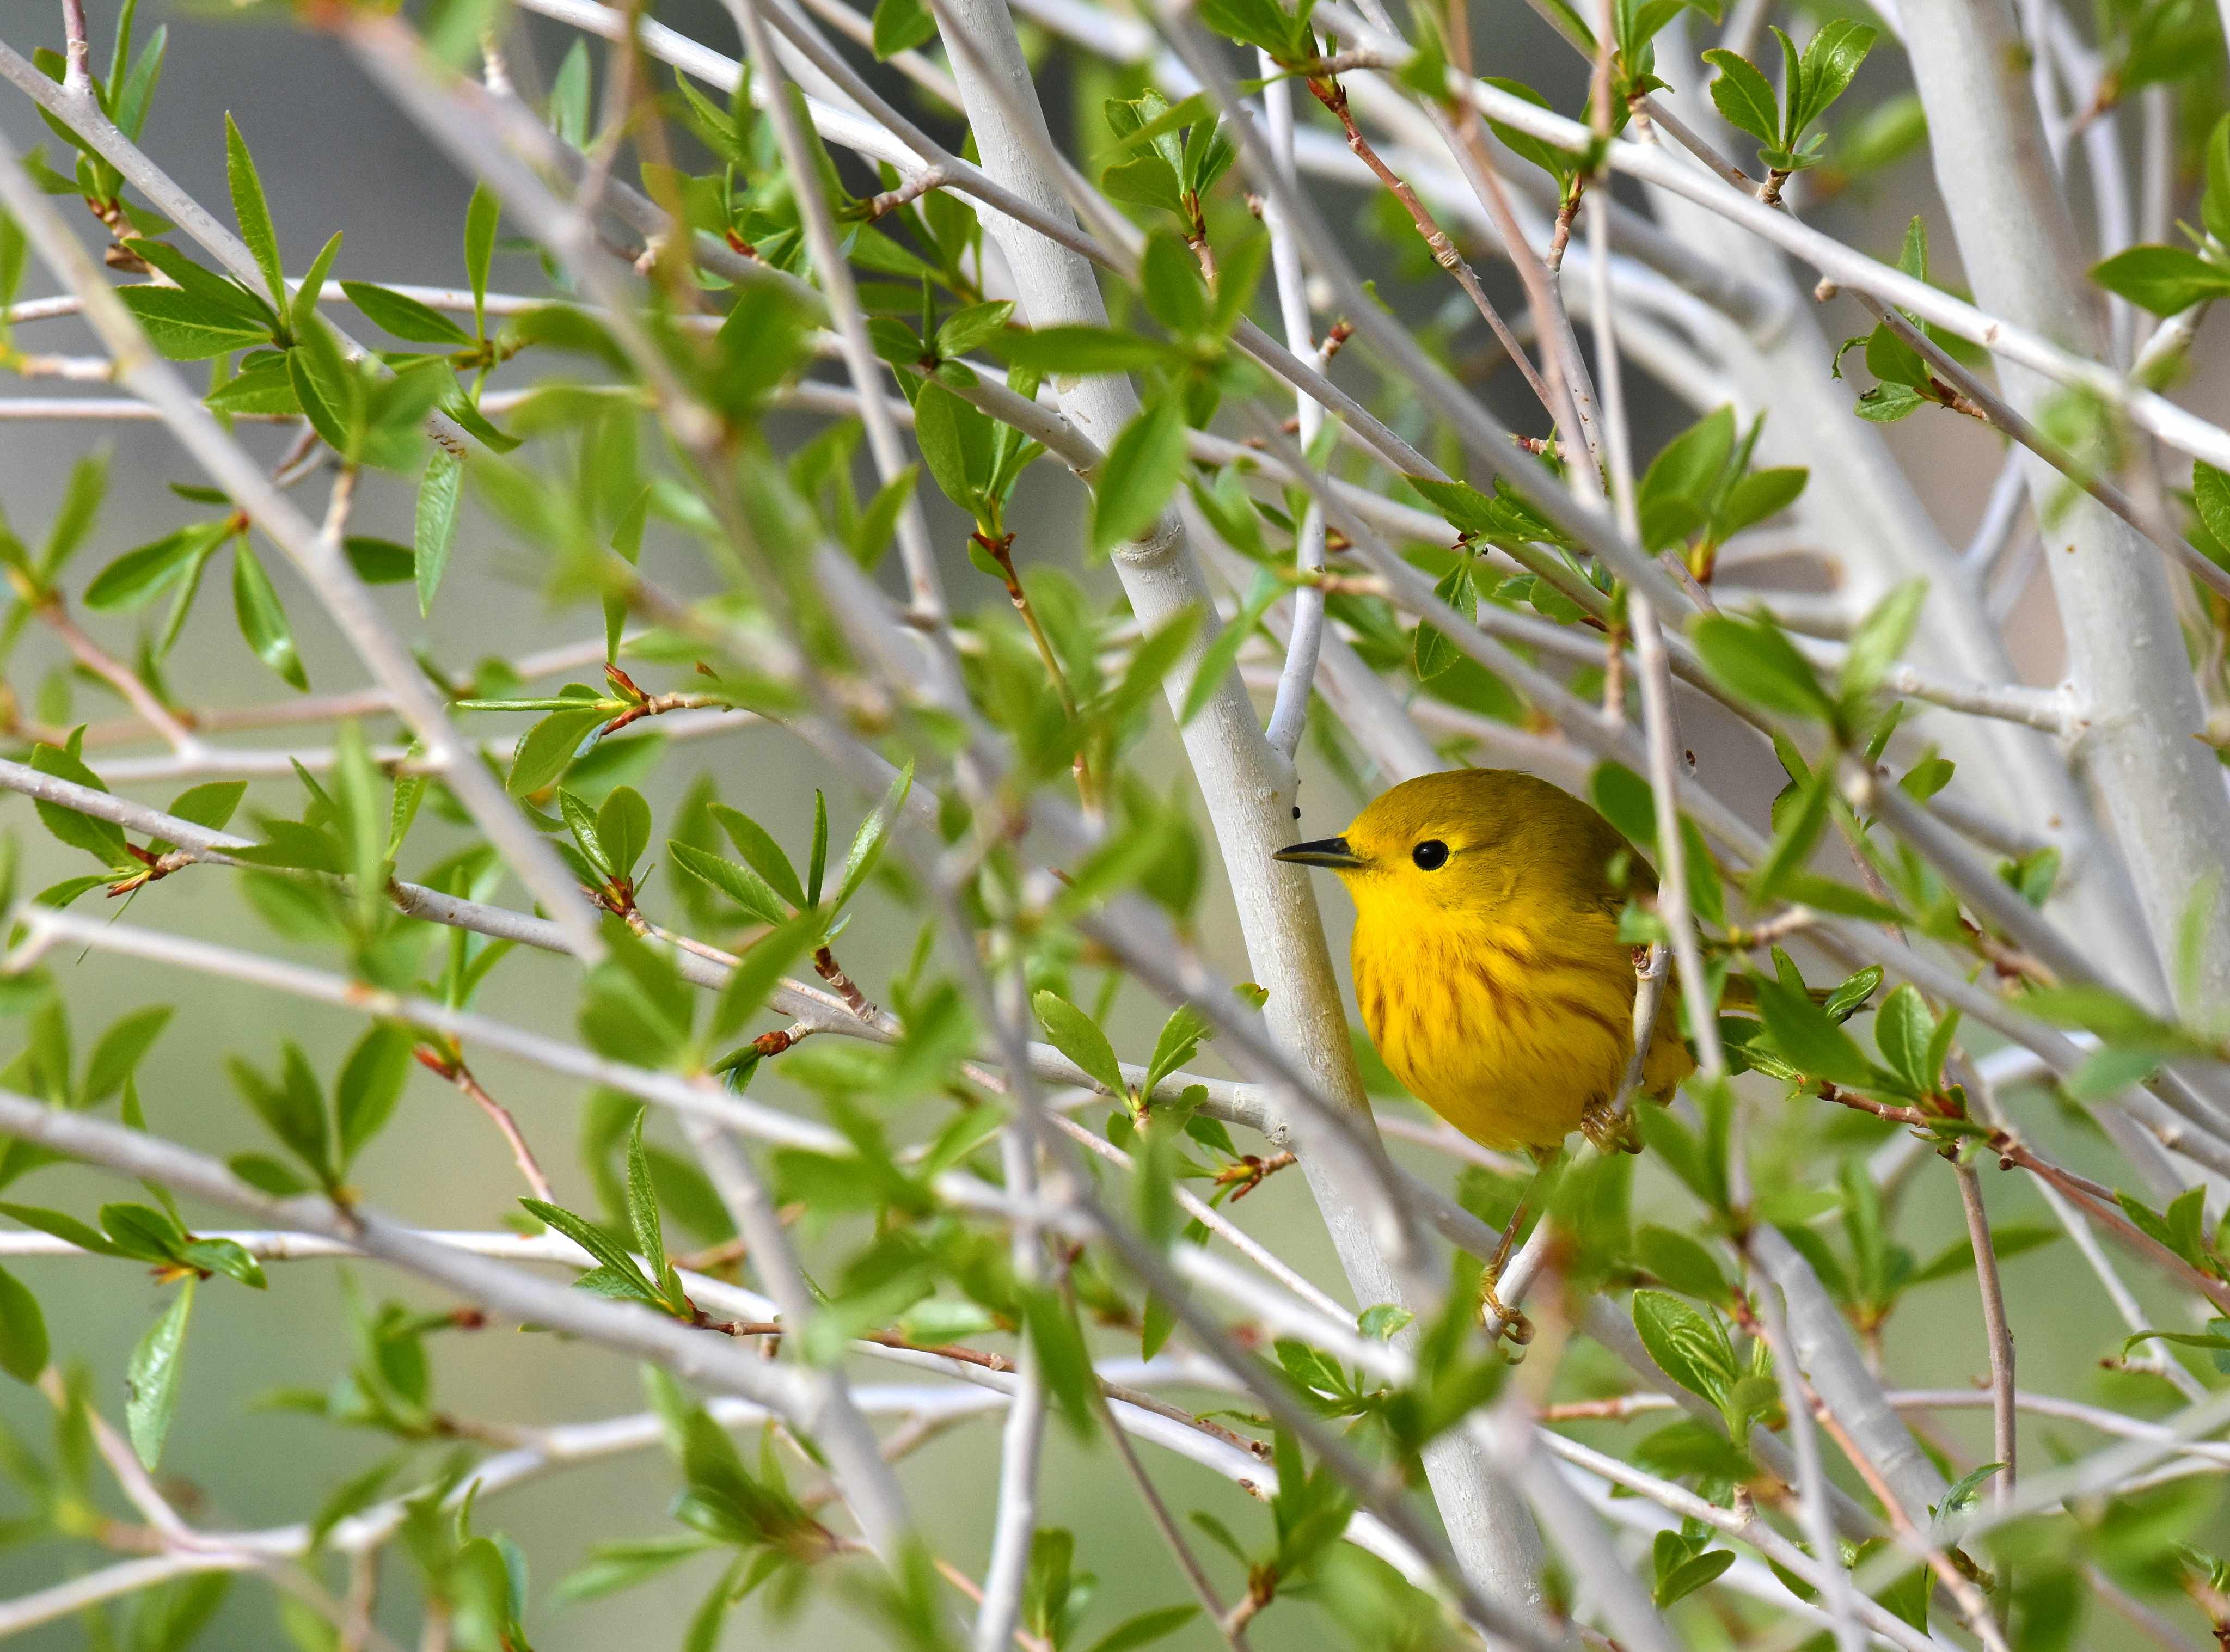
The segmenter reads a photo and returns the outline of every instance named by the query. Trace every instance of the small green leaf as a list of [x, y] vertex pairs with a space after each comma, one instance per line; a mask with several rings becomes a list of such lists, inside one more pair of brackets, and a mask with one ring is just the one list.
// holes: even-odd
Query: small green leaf
[[170, 1006], [152, 1006], [120, 1016], [105, 1032], [89, 1060], [84, 1082], [83, 1100], [87, 1106], [103, 1101], [118, 1092], [141, 1061], [175, 1012]]
[[831, 911], [841, 911], [856, 894], [878, 862], [912, 784], [913, 767], [911, 760], [891, 783], [880, 804], [858, 827], [847, 857], [843, 876]]
[[1636, 1329], [1653, 1360], [1676, 1383], [1717, 1405], [1724, 1404], [1742, 1374], [1724, 1327], [1717, 1319], [1669, 1295], [1651, 1289], [1634, 1292], [1632, 1312]]
[[297, 336], [313, 325], [325, 281], [337, 256], [343, 239], [341, 231], [334, 233], [320, 250], [296, 290], [288, 315], [289, 330]]
[[1836, 710], [1809, 663], [1777, 627], [1766, 620], [1743, 620], [1718, 613], [1699, 617], [1692, 627], [1692, 636], [1706, 667], [1728, 690], [1769, 711], [1831, 723]]
[[351, 535], [344, 540], [344, 551], [357, 576], [367, 584], [406, 583], [415, 579], [416, 558], [413, 548], [372, 536]]
[[[58, 840], [93, 854], [108, 867], [121, 867], [130, 862], [123, 831], [111, 822], [82, 813], [61, 804], [38, 798], [34, 804], [42, 824]], [[82, 731], [73, 734], [68, 747], [59, 748], [42, 742], [34, 746], [31, 766], [35, 771], [105, 794], [108, 788], [79, 756]]]
[[677, 840], [668, 840], [668, 856], [674, 865], [697, 877], [760, 922], [774, 926], [786, 922], [792, 915], [779, 896], [751, 870]]
[[713, 802], [709, 810], [744, 861], [793, 908], [802, 909], [809, 904], [791, 861], [773, 838], [756, 820], [725, 805]]
[[233, 591], [236, 619], [243, 638], [258, 658], [283, 680], [299, 691], [307, 691], [309, 684], [277, 593], [244, 537], [235, 547]]
[[938, 30], [935, 18], [921, 0], [877, 0], [873, 14], [872, 48], [877, 58], [886, 60], [902, 51], [918, 48], [935, 38]]
[[1777, 144], [1780, 134], [1779, 106], [1771, 85], [1756, 67], [1731, 49], [1717, 48], [1702, 53], [1703, 59], [1721, 71], [1709, 87], [1713, 101], [1724, 117], [1733, 125], [1769, 146]]
[[456, 348], [471, 348], [478, 341], [450, 318], [418, 300], [368, 283], [344, 280], [340, 286], [352, 305], [375, 325], [398, 339]]
[[1123, 1621], [1092, 1645], [1088, 1652], [1131, 1652], [1176, 1632], [1199, 1615], [1201, 1608], [1191, 1604], [1179, 1604], [1142, 1612]]
[[1096, 1023], [1080, 1009], [1048, 989], [1034, 993], [1033, 1005], [1051, 1043], [1097, 1083], [1118, 1098], [1127, 1098], [1128, 1090], [1113, 1048]]
[[88, 585], [82, 599], [87, 608], [101, 613], [131, 612], [177, 582], [231, 532], [229, 524], [222, 522], [184, 527], [158, 540], [127, 551], [101, 569]]
[[400, 1098], [409, 1073], [415, 1040], [400, 1027], [379, 1023], [366, 1032], [353, 1049], [335, 1084], [335, 1102], [341, 1168], [345, 1171], [390, 1119]]
[[614, 789], [597, 813], [596, 832], [609, 870], [617, 877], [632, 878], [636, 864], [648, 845], [653, 825], [650, 807], [633, 787], [621, 785]]
[[2186, 250], [2166, 246], [2147, 245], [2130, 248], [2094, 266], [2090, 276], [2098, 285], [2159, 317], [2172, 316], [2197, 304], [2230, 295], [2230, 271]]
[[226, 116], [227, 174], [233, 205], [242, 239], [264, 276], [274, 310], [283, 315], [288, 307], [282, 259], [274, 227], [252, 157], [230, 113]]
[[653, 1277], [663, 1277], [667, 1270], [667, 1259], [658, 1203], [642, 1142], [642, 1132], [648, 1109], [638, 1109], [627, 1147], [625, 1200], [630, 1226], [639, 1251], [650, 1262]]
[[130, 1360], [126, 1378], [126, 1416], [128, 1434], [139, 1462], [151, 1472], [158, 1464], [176, 1408], [181, 1379], [183, 1351], [197, 1281], [188, 1276], [170, 1307], [143, 1337]]
[[718, 1039], [731, 1037], [759, 1009], [778, 984], [783, 975], [809, 951], [822, 933], [822, 915], [810, 908], [779, 926], [749, 949], [732, 974], [712, 1018], [712, 1036]]
[[558, 779], [573, 761], [583, 742], [615, 714], [590, 701], [586, 710], [555, 711], [539, 720], [529, 729], [518, 745], [506, 787], [514, 796], [526, 796], [541, 791]]
[[[469, 280], [474, 298], [475, 329], [485, 337], [485, 304], [493, 254], [499, 226], [500, 205], [499, 198], [484, 180], [477, 184], [468, 206], [464, 236], [464, 250]], [[581, 60], [585, 68], [585, 54]]]
[[23, 1384], [35, 1384], [49, 1362], [49, 1341], [41, 1307], [33, 1293], [12, 1275], [0, 1270], [0, 1368]]
[[1118, 544], [1138, 539], [1155, 524], [1166, 506], [1182, 473], [1185, 458], [1184, 401], [1181, 393], [1171, 389], [1139, 413], [1118, 435], [1103, 465], [1094, 504], [1091, 543], [1096, 555], [1105, 556]]
[[1926, 595], [1926, 582], [1916, 580], [1900, 586], [1884, 597], [1857, 627], [1851, 638], [1837, 684], [1846, 702], [1856, 704], [1869, 697], [1904, 652], [1917, 626]]

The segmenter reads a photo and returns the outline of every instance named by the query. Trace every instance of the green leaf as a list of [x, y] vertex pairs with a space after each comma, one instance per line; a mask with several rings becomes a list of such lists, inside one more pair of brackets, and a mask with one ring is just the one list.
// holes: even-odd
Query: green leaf
[[330, 1137], [322, 1091], [301, 1048], [290, 1040], [282, 1046], [282, 1073], [275, 1084], [240, 1057], [230, 1057], [226, 1064], [236, 1087], [278, 1139], [321, 1179], [331, 1181], [329, 1153]]
[[1801, 992], [1759, 976], [1754, 979], [1760, 1012], [1779, 1053], [1792, 1065], [1810, 1077], [1862, 1088], [1875, 1088], [1880, 1077], [1853, 1041]]
[[120, 1016], [104, 1033], [89, 1060], [84, 1082], [83, 1102], [88, 1105], [104, 1101], [120, 1090], [170, 1020], [174, 1010], [169, 1006], [152, 1006]]
[[911, 759], [892, 782], [876, 808], [860, 824], [848, 853], [842, 878], [831, 912], [841, 911], [862, 886], [879, 860], [912, 784], [913, 768]]
[[279, 315], [265, 300], [229, 277], [200, 265], [180, 250], [162, 241], [135, 238], [125, 243], [128, 248], [186, 292], [268, 336], [277, 332]]
[[1033, 1005], [1050, 1041], [1095, 1083], [1118, 1098], [1127, 1098], [1128, 1090], [1112, 1046], [1097, 1024], [1080, 1008], [1048, 989], [1034, 993]]
[[1916, 580], [1899, 586], [1882, 599], [1853, 632], [1837, 683], [1846, 704], [1859, 704], [1877, 688], [1890, 667], [1902, 656], [1917, 626], [1926, 595], [1926, 581]]
[[714, 1038], [730, 1038], [760, 1008], [786, 972], [809, 951], [822, 933], [822, 917], [818, 912], [809, 908], [771, 931], [746, 952], [723, 989], [711, 1024]]
[[1266, 608], [1283, 594], [1282, 585], [1260, 574], [1247, 599], [1230, 623], [1222, 627], [1198, 657], [1177, 718], [1181, 727], [1189, 725], [1226, 685], [1240, 652], [1255, 632]]
[[1092, 1644], [1088, 1652], [1131, 1652], [1175, 1633], [1199, 1615], [1201, 1608], [1191, 1604], [1180, 1604], [1143, 1612], [1125, 1620]]
[[1705, 521], [1709, 505], [1734, 449], [1736, 429], [1735, 412], [1731, 406], [1720, 408], [1669, 443], [1651, 464], [1638, 490], [1637, 501], [1645, 545], [1658, 550], [1685, 538]]
[[638, 1109], [629, 1137], [626, 1158], [625, 1203], [630, 1227], [639, 1251], [650, 1262], [653, 1277], [662, 1278], [667, 1272], [667, 1258], [659, 1207], [642, 1141], [642, 1131], [648, 1108]]
[[344, 1173], [391, 1116], [405, 1086], [416, 1040], [402, 1028], [379, 1023], [368, 1031], [352, 1050], [335, 1083], [335, 1098], [340, 1167]]
[[670, 860], [741, 908], [757, 920], [772, 926], [787, 922], [792, 914], [778, 895], [751, 870], [677, 840], [669, 840], [667, 846]]
[[618, 877], [632, 878], [636, 864], [648, 846], [653, 823], [649, 806], [632, 787], [620, 786], [613, 790], [597, 813], [596, 834], [610, 871]]
[[1737, 481], [1729, 490], [1711, 518], [1712, 538], [1722, 543], [1743, 530], [1767, 519], [1793, 505], [1803, 494], [1810, 472], [1803, 467], [1784, 466], [1758, 471]]
[[417, 496], [415, 520], [415, 569], [422, 615], [429, 614], [454, 542], [462, 493], [463, 462], [460, 456], [436, 444], [422, 478]]
[[2094, 266], [2090, 275], [2097, 284], [2159, 317], [2172, 316], [2197, 304], [2230, 295], [2230, 271], [2184, 249], [2158, 245], [2133, 247]]
[[450, 318], [418, 300], [369, 283], [343, 280], [340, 286], [352, 305], [376, 325], [398, 339], [456, 348], [472, 348], [478, 341]]
[[583, 1247], [601, 1266], [624, 1286], [623, 1295], [649, 1303], [659, 1303], [659, 1294], [643, 1276], [635, 1260], [610, 1239], [601, 1228], [561, 1206], [534, 1199], [523, 1198], [518, 1202], [532, 1214]]
[[2230, 247], [2230, 114], [2217, 121], [2207, 141], [2205, 152], [2205, 187], [2201, 209], [2201, 221], [2208, 234], [2227, 247]]
[[49, 1362], [49, 1341], [41, 1307], [33, 1293], [12, 1275], [0, 1270], [0, 1369], [24, 1384], [34, 1384]]
[[2201, 460], [2194, 464], [2192, 493], [2195, 508], [2207, 530], [2220, 545], [2230, 547], [2230, 475]]
[[1091, 543], [1095, 555], [1105, 556], [1119, 544], [1142, 538], [1158, 519], [1179, 479], [1185, 460], [1185, 422], [1183, 396], [1176, 389], [1166, 390], [1127, 425], [1116, 439], [1103, 466], [1094, 503]]
[[1723, 1405], [1742, 1374], [1724, 1328], [1716, 1319], [1666, 1293], [1639, 1289], [1633, 1298], [1633, 1321], [1648, 1353], [1664, 1373], [1683, 1387], [1718, 1405]]
[[989, 481], [991, 421], [946, 388], [931, 380], [923, 385], [915, 407], [915, 434], [925, 465], [940, 490], [958, 507], [981, 517], [978, 497]]
[[756, 820], [722, 803], [711, 804], [710, 812], [744, 859], [791, 908], [802, 909], [809, 903], [792, 863], [773, 838]]
[[1148, 311], [1168, 331], [1181, 337], [1197, 335], [1206, 329], [1208, 315], [1208, 299], [1195, 257], [1179, 237], [1165, 230], [1157, 230], [1150, 235], [1141, 260], [1139, 278]]
[[1082, 325], [1062, 325], [1027, 330], [1009, 329], [988, 344], [1013, 366], [1034, 370], [1044, 374], [1071, 374], [1085, 376], [1138, 370], [1169, 361], [1174, 353], [1170, 346], [1142, 335]]
[[1163, 1081], [1190, 1061], [1202, 1042], [1214, 1037], [1214, 1026], [1199, 1010], [1189, 1005], [1182, 1005], [1165, 1020], [1149, 1064], [1147, 1077], [1141, 1087], [1141, 1096], [1150, 1096]]
[[344, 540], [344, 552], [358, 578], [367, 584], [405, 583], [414, 580], [416, 567], [413, 549], [383, 538], [353, 534]]
[[129, 1202], [118, 1202], [101, 1205], [99, 1215], [101, 1225], [122, 1255], [158, 1264], [176, 1260], [186, 1243], [184, 1233], [167, 1212], [150, 1205]]
[[323, 246], [297, 287], [288, 317], [290, 331], [298, 337], [314, 325], [325, 283], [337, 256], [344, 236], [337, 231]]
[[1788, 136], [1792, 143], [1837, 100], [1847, 87], [1877, 38], [1877, 29], [1850, 18], [1835, 18], [1822, 25], [1808, 42], [1801, 55], [1801, 97], [1793, 97]]
[[1949, 1488], [1934, 1511], [1939, 1522], [1949, 1521], [1971, 1511], [1988, 1482], [2006, 1467], [2002, 1462], [1993, 1462], [1981, 1466], [1962, 1476]]
[[[63, 805], [35, 799], [35, 808], [43, 826], [58, 840], [91, 853], [109, 867], [121, 867], [130, 863], [124, 832], [113, 823], [80, 813]], [[31, 766], [35, 771], [105, 794], [109, 789], [78, 755], [82, 731], [73, 734], [68, 748], [58, 748], [42, 742], [34, 746]]]
[[[485, 303], [493, 254], [499, 226], [501, 203], [484, 180], [477, 184], [468, 206], [464, 236], [464, 249], [468, 277], [474, 297], [475, 331], [485, 337]], [[584, 68], [587, 61], [584, 54], [581, 60]]]
[[806, 893], [808, 905], [815, 908], [820, 906], [825, 875], [828, 828], [825, 794], [816, 787], [815, 794], [815, 817], [809, 850]]
[[275, 590], [244, 537], [235, 547], [233, 592], [236, 620], [244, 640], [260, 659], [283, 680], [299, 691], [306, 691], [309, 685], [285, 613]]
[[555, 711], [533, 724], [519, 742], [506, 785], [513, 796], [526, 796], [541, 791], [559, 778], [572, 762], [583, 740], [616, 714], [592, 702], [587, 710]]
[[102, 501], [106, 487], [107, 461], [105, 453], [83, 457], [73, 466], [61, 503], [54, 517], [38, 562], [38, 581], [43, 586], [50, 583], [89, 533]]
[[1733, 1565], [1737, 1556], [1729, 1549], [1711, 1550], [1683, 1563], [1656, 1584], [1652, 1595], [1658, 1608], [1664, 1609], [1718, 1578]]
[[873, 49], [877, 58], [886, 60], [900, 52], [922, 47], [936, 37], [938, 31], [935, 17], [920, 0], [876, 0], [873, 18]]
[[1646, 1225], [1636, 1231], [1636, 1257], [1648, 1272], [1673, 1290], [1705, 1301], [1724, 1305], [1731, 1303], [1732, 1291], [1716, 1258], [1693, 1238], [1661, 1226]]
[[253, 1289], [267, 1289], [267, 1280], [256, 1259], [242, 1245], [232, 1240], [218, 1238], [197, 1239], [184, 1244], [177, 1252], [179, 1261], [209, 1274], [222, 1274]]
[[190, 1276], [183, 1282], [172, 1303], [140, 1340], [128, 1364], [126, 1379], [126, 1417], [128, 1435], [139, 1462], [151, 1471], [158, 1467], [176, 1408], [181, 1376], [184, 1341], [197, 1281]]
[[1770, 84], [1756, 67], [1731, 49], [1717, 48], [1702, 53], [1703, 60], [1719, 68], [1719, 75], [1711, 83], [1710, 91], [1715, 105], [1730, 123], [1769, 146], [1777, 144], [1780, 133], [1779, 106]]
[[130, 285], [114, 291], [139, 321], [158, 353], [173, 361], [194, 361], [267, 345], [273, 342], [271, 331], [259, 321], [250, 322], [195, 294], [168, 287]]
[[1836, 710], [1810, 664], [1779, 629], [1765, 620], [1745, 620], [1715, 614], [1701, 616], [1692, 627], [1692, 637], [1707, 668], [1730, 691], [1768, 710], [1822, 722], [1832, 722]]
[[229, 112], [226, 117], [227, 175], [235, 212], [242, 239], [264, 276], [274, 310], [283, 314], [288, 307], [282, 260], [275, 229], [252, 157]]
[[1874, 1038], [1886, 1064], [1917, 1093], [1925, 1095], [1936, 1091], [1940, 1068], [1932, 1070], [1928, 1063], [1938, 1025], [1917, 990], [1910, 983], [1900, 984], [1880, 1006], [1874, 1022]]
[[1111, 165], [1101, 175], [1101, 189], [1112, 199], [1124, 203], [1182, 215], [1187, 209], [1177, 170], [1164, 157], [1151, 153]]
[[261, 1154], [242, 1154], [228, 1160], [228, 1167], [244, 1182], [260, 1191], [280, 1198], [291, 1197], [312, 1191], [313, 1185], [280, 1160]]
[[96, 575], [81, 598], [87, 608], [101, 613], [130, 612], [175, 584], [230, 533], [229, 524], [221, 522], [185, 526], [161, 538], [124, 553]]

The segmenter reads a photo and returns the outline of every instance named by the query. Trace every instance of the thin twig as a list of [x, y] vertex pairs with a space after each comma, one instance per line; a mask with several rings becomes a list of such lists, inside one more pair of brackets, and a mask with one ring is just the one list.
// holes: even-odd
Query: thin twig
[[1977, 1276], [1989, 1355], [1994, 1410], [1994, 1456], [2001, 1467], [1995, 1478], [1996, 1495], [2001, 1503], [2010, 1496], [2016, 1475], [2015, 1379], [2014, 1340], [2008, 1321], [2003, 1293], [1988, 1217], [1975, 1170], [1971, 1164], [1954, 1164]]

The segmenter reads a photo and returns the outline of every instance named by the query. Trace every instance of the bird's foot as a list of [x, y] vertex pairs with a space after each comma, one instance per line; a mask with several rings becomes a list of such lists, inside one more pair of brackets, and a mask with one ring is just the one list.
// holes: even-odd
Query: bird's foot
[[1524, 1348], [1531, 1342], [1536, 1334], [1533, 1324], [1520, 1310], [1505, 1306], [1495, 1294], [1500, 1269], [1491, 1266], [1482, 1273], [1478, 1292], [1477, 1308], [1479, 1322], [1498, 1342], [1505, 1338], [1514, 1346], [1514, 1362], [1523, 1358]]
[[1579, 1128], [1592, 1145], [1606, 1156], [1620, 1152], [1639, 1154], [1643, 1148], [1636, 1116], [1631, 1107], [1620, 1109], [1613, 1100], [1600, 1098], [1589, 1103], [1582, 1110]]

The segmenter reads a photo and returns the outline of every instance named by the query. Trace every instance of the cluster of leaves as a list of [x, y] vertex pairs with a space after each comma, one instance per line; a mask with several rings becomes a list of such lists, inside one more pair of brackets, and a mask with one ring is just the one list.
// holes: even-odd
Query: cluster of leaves
[[[81, 198], [116, 235], [159, 235], [171, 228], [168, 220], [125, 198], [123, 175], [81, 134], [42, 108], [39, 113], [48, 127], [76, 156], [70, 175], [57, 172], [36, 150], [25, 158], [27, 169], [46, 194]], [[91, 89], [102, 113], [130, 140], [139, 140], [163, 72], [168, 43], [167, 27], [158, 27], [135, 55], [132, 48], [138, 0], [126, 0], [119, 15], [107, 74], [92, 76]], [[59, 84], [66, 78], [64, 56], [47, 48], [34, 53], [36, 67]]]
[[1808, 131], [1849, 87], [1878, 35], [1874, 28], [1847, 18], [1835, 18], [1821, 26], [1800, 53], [1791, 38], [1776, 26], [1772, 30], [1780, 45], [1783, 67], [1782, 90], [1777, 94], [1769, 76], [1745, 57], [1724, 47], [1706, 51], [1703, 57], [1720, 71], [1710, 87], [1713, 102], [1731, 125], [1761, 141], [1758, 156], [1772, 174], [1783, 177], [1821, 163], [1826, 135]]
[[[1862, 344], [1866, 368], [1878, 382], [1859, 395], [1854, 409], [1860, 417], [1877, 423], [1896, 422], [1928, 403], [1971, 413], [1973, 409], [1956, 389], [1943, 382], [1920, 352], [1885, 320], [1862, 337], [1846, 340], [1837, 352], [1834, 371], [1840, 377], [1841, 355]], [[1966, 367], [1984, 365], [1987, 355], [1969, 342], [1907, 312], [1899, 312], [1905, 322]], [[1930, 279], [1928, 240], [1924, 222], [1917, 215], [1910, 221], [1897, 262], [1901, 272], [1924, 282]]]
[[1699, 582], [1710, 580], [1719, 549], [1734, 535], [1792, 506], [1803, 492], [1809, 473], [1802, 467], [1780, 466], [1753, 470], [1750, 462], [1764, 424], [1762, 413], [1746, 432], [1739, 432], [1732, 406], [1716, 410], [1668, 444], [1651, 464], [1638, 486], [1636, 500], [1644, 547], [1653, 553], [1676, 549]]

